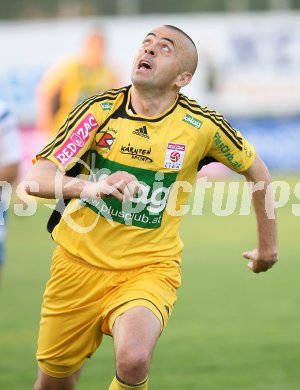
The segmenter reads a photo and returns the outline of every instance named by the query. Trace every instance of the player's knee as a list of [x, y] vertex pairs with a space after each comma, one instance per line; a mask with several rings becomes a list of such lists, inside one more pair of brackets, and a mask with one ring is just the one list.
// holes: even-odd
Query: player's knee
[[52, 388], [50, 387], [45, 383], [43, 383], [43, 381], [39, 379], [35, 382], [33, 389], [34, 390], [47, 390]]
[[39, 376], [34, 385], [33, 390], [50, 390], [51, 388], [51, 382], [49, 385], [49, 382], [44, 380], [43, 379], [41, 376]]
[[40, 373], [37, 380], [34, 385], [33, 390], [73, 390], [75, 387], [78, 378], [74, 375], [64, 378], [59, 378], [51, 377], [47, 376], [42, 373]]
[[51, 390], [55, 388], [51, 385], [51, 383], [44, 381], [40, 379], [38, 379], [34, 385], [33, 390]]
[[147, 350], [139, 349], [141, 350], [128, 351], [121, 353], [117, 357], [116, 361], [117, 371], [121, 378], [131, 377], [135, 375], [140, 375], [144, 377], [148, 370], [151, 358], [150, 354]]

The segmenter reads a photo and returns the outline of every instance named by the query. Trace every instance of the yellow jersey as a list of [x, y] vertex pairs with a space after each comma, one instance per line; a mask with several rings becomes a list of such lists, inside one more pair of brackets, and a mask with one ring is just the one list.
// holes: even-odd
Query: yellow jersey
[[110, 69], [110, 68], [102, 64], [94, 67], [89, 67], [82, 63], [77, 59], [75, 58], [62, 62], [53, 69], [49, 73], [44, 79], [44, 88], [51, 90], [54, 84], [58, 84], [58, 92], [54, 99], [52, 108], [53, 112], [53, 126], [52, 130], [56, 132], [59, 127], [71, 110], [81, 103], [89, 97], [97, 93], [101, 93], [115, 86], [116, 84], [116, 76]]
[[[146, 117], [135, 113], [130, 104], [130, 86], [119, 89], [114, 89], [88, 99], [71, 112], [54, 139], [36, 157], [50, 159], [65, 172], [76, 167], [91, 180], [98, 180], [116, 171], [125, 171], [135, 175], [141, 184], [141, 191], [133, 200], [122, 203], [111, 197], [102, 200], [72, 199], [67, 206], [59, 222], [55, 227], [52, 234], [55, 241], [74, 257], [80, 258], [98, 267], [110, 269], [129, 269], [170, 259], [180, 260], [183, 246], [179, 236], [179, 225], [182, 217], [178, 211], [186, 202], [189, 194], [181, 183], [195, 184], [199, 168], [205, 161], [219, 161], [238, 173], [249, 168], [254, 160], [255, 152], [253, 146], [219, 114], [199, 105], [194, 101], [179, 93], [173, 105], [166, 112], [154, 117]], [[175, 205], [169, 207], [171, 200]]]

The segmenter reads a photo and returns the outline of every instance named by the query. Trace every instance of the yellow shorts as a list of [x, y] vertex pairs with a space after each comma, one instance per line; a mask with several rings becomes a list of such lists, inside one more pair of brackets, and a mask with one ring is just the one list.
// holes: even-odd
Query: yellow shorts
[[148, 308], [160, 319], [162, 331], [166, 325], [176, 300], [176, 291], [181, 282], [181, 275], [179, 263], [170, 259], [162, 263], [153, 264], [129, 270], [111, 270], [103, 269], [93, 266], [86, 262], [72, 257], [61, 248], [57, 247], [54, 252], [51, 270], [51, 277], [46, 287], [42, 308], [37, 356], [38, 363], [43, 372], [54, 377], [66, 377], [77, 371], [83, 364], [85, 359], [93, 354], [102, 341], [103, 334], [111, 335], [112, 328], [116, 318], [130, 308], [138, 306], [143, 306]]

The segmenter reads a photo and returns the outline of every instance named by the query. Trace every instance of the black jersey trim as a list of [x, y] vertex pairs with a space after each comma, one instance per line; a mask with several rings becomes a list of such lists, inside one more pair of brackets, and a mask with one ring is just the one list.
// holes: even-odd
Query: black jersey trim
[[230, 131], [237, 141], [242, 145], [243, 145], [243, 141], [242, 138], [237, 135], [236, 131], [223, 116], [218, 114], [214, 111], [212, 111], [206, 108], [201, 108], [203, 111], [208, 113], [215, 117], [217, 121], [221, 121], [226, 128]]
[[131, 104], [129, 100], [129, 91], [131, 86], [127, 86], [127, 90], [125, 93], [124, 99], [121, 105], [115, 112], [113, 118], [117, 119], [118, 118], [128, 119], [133, 120], [147, 122], [158, 122], [160, 121], [169, 115], [173, 113], [177, 106], [179, 101], [179, 94], [177, 97], [173, 107], [172, 107], [164, 114], [160, 116], [154, 118], [138, 115], [140, 114], [129, 114], [128, 110]]
[[197, 108], [202, 112], [206, 113], [214, 117], [217, 121], [221, 121], [222, 123], [241, 145], [243, 145], [243, 141], [242, 138], [237, 135], [236, 131], [222, 115], [217, 113], [216, 111], [208, 109], [207, 107], [201, 107], [196, 101], [192, 101], [185, 96], [186, 95], [181, 95], [181, 98], [190, 106], [197, 109]]
[[[68, 126], [69, 121], [73, 119], [76, 115], [83, 107], [88, 105], [87, 109], [86, 109], [80, 113], [74, 122], [78, 121], [81, 117], [91, 105], [95, 102], [96, 102], [108, 99], [112, 100], [116, 100], [116, 99], [122, 91], [126, 89], [127, 88], [122, 88], [118, 90], [115, 90], [119, 92], [114, 92], [112, 93], [109, 91], [100, 95], [95, 95], [89, 98], [82, 103], [73, 110], [59, 130], [56, 137], [55, 137], [53, 141], [42, 150], [41, 153], [45, 153], [52, 147], [55, 142], [56, 146], [61, 140], [63, 140], [67, 132]], [[73, 122], [72, 125], [74, 124]], [[54, 148], [56, 147], [55, 145]]]
[[179, 101], [179, 105], [184, 108], [187, 109], [196, 115], [200, 115], [206, 118], [211, 120], [222, 132], [226, 134], [226, 135], [238, 149], [242, 151], [242, 146], [237, 140], [228, 130], [222, 123], [219, 123], [215, 117], [208, 113], [203, 112], [200, 108], [200, 110], [195, 110], [193, 109], [189, 106], [185, 104], [181, 101]]
[[[93, 101], [97, 102], [99, 98], [104, 99], [116, 100], [116, 99], [122, 91], [122, 90], [126, 91], [126, 86], [125, 88], [115, 89], [107, 91], [99, 95], [95, 95], [87, 99], [78, 106], [72, 111], [67, 119], [69, 118], [71, 121], [84, 105], [86, 105], [92, 101]], [[66, 120], [59, 130], [60, 131], [67, 124], [67, 120]]]
[[197, 171], [199, 172], [204, 166], [214, 162], [219, 162], [218, 160], [213, 157], [207, 156], [204, 157], [204, 158], [200, 160], [198, 164]]
[[[61, 127], [61, 129], [58, 133], [57, 137], [38, 154], [41, 156], [47, 158], [55, 148], [61, 144], [64, 140], [68, 130], [68, 126], [67, 125], [64, 131]], [[95, 103], [108, 99], [108, 95], [101, 95], [100, 97], [96, 98], [95, 97], [86, 101], [86, 105], [84, 109], [78, 114], [74, 120], [70, 125], [72, 127], [75, 123], [79, 121], [89, 108]], [[68, 124], [71, 119], [74, 118], [74, 114], [72, 117], [68, 117], [64, 125], [64, 126]], [[119, 95], [118, 93], [118, 95], [114, 97], [115, 98], [110, 100], [116, 100], [116, 99]], [[109, 118], [111, 117], [110, 115]]]
[[180, 94], [180, 99], [182, 99], [186, 101], [186, 102], [192, 106], [196, 107], [201, 108], [201, 107], [197, 102], [196, 100], [192, 100], [187, 97], [186, 95]]

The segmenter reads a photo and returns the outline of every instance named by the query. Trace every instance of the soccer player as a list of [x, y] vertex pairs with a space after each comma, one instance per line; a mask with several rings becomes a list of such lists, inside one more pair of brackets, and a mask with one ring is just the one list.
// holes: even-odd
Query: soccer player
[[[197, 50], [191, 38], [174, 26], [165, 25], [154, 29], [146, 35], [139, 48], [132, 67], [132, 85], [119, 89], [114, 89], [88, 99], [71, 112], [53, 140], [38, 154], [36, 162], [27, 177], [26, 190], [29, 194], [50, 198], [59, 198], [59, 210], [52, 215], [48, 226], [57, 245], [54, 252], [50, 279], [46, 287], [42, 309], [37, 356], [39, 371], [35, 389], [74, 389], [86, 357], [90, 357], [100, 344], [104, 333], [113, 336], [116, 364], [116, 374], [108, 390], [135, 389], [143, 390], [148, 388], [148, 374], [152, 353], [159, 336], [166, 326], [176, 301], [176, 291], [180, 284], [180, 264], [182, 245], [178, 233], [181, 218], [178, 212], [187, 199], [187, 193], [178, 189], [181, 182], [195, 183], [198, 169], [208, 161], [219, 161], [252, 182], [264, 182], [264, 189], [254, 192], [253, 199], [258, 224], [258, 249], [243, 254], [249, 261], [249, 268], [256, 273], [267, 271], [277, 260], [276, 226], [274, 219], [269, 219], [265, 207], [266, 186], [270, 183], [268, 170], [250, 143], [219, 114], [199, 105], [180, 93], [180, 89], [190, 82], [197, 66]], [[39, 189], [31, 185], [30, 181], [38, 182]], [[68, 203], [63, 212], [62, 201]], [[171, 200], [175, 203], [168, 211]]]
[[49, 69], [43, 77], [38, 87], [37, 94], [37, 115], [36, 126], [39, 130], [46, 131], [51, 131], [53, 135], [57, 130], [61, 123], [73, 108], [87, 98], [97, 93], [102, 93], [108, 89], [116, 87], [117, 83], [117, 78], [115, 74], [105, 63], [105, 42], [104, 37], [101, 31], [93, 29], [87, 35], [84, 40], [79, 54], [68, 59], [64, 59]]
[[11, 193], [11, 186], [17, 177], [20, 159], [21, 159], [21, 154], [19, 136], [15, 119], [11, 112], [3, 101], [0, 101], [0, 179], [1, 183], [0, 192], [0, 267], [0, 277], [4, 259], [4, 248], [6, 233], [7, 211], [9, 204]]

